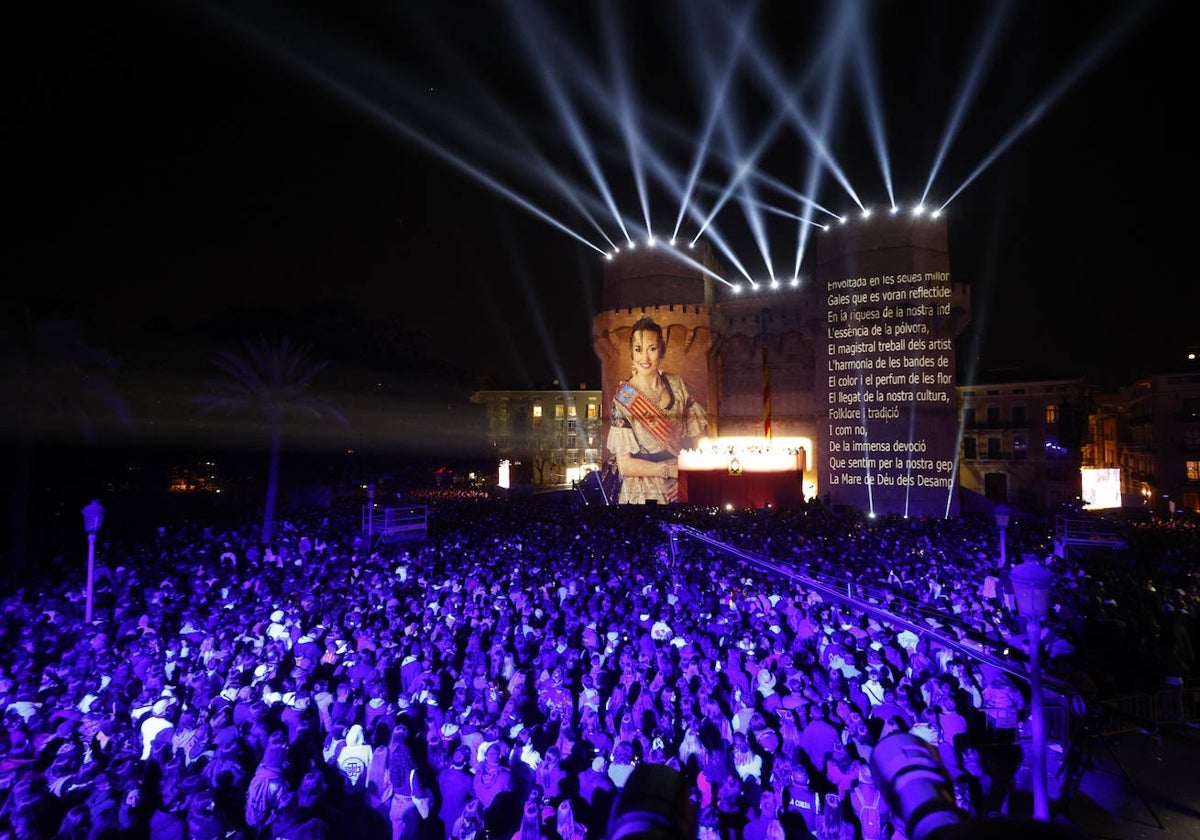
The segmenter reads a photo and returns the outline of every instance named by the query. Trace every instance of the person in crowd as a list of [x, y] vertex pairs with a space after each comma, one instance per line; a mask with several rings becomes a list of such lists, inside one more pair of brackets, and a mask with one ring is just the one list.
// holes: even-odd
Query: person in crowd
[[[82, 830], [84, 805], [92, 837], [128, 832], [197, 838], [320, 835], [472, 840], [479, 829], [467, 815], [489, 797], [493, 838], [516, 834], [526, 794], [537, 782], [555, 806], [567, 801], [594, 840], [603, 837], [615, 785], [609, 755], [623, 784], [638, 758], [679, 768], [701, 815], [701, 832], [743, 832], [770, 790], [783, 796], [799, 764], [852, 825], [867, 751], [884, 732], [907, 730], [958, 752], [958, 777], [981, 815], [1002, 813], [1012, 781], [982, 761], [971, 739], [1020, 722], [1027, 702], [1012, 676], [971, 663], [936, 639], [813, 597], [801, 581], [780, 581], [729, 558], [712, 556], [699, 568], [661, 566], [666, 537], [650, 510], [627, 504], [567, 519], [535, 507], [442, 493], [435, 498], [446, 530], [423, 543], [369, 546], [351, 526], [323, 516], [285, 529], [269, 551], [250, 530], [200, 534], [189, 524], [157, 536], [153, 547], [107, 548], [116, 559], [97, 592], [97, 621], [84, 628], [77, 582], [54, 582], [0, 596], [7, 646], [0, 660], [0, 834], [22, 832], [37, 839]], [[880, 581], [879, 600], [900, 616], [906, 603], [945, 603], [940, 634], [972, 634], [1019, 646], [1021, 624], [968, 583], [993, 566], [987, 531], [963, 521], [870, 521], [823, 509], [764, 517], [721, 516], [679, 508], [671, 513], [727, 542], [794, 561], [816, 573]], [[1163, 685], [1163, 637], [1196, 632], [1200, 585], [1187, 551], [1174, 549], [1170, 571], [1146, 557], [1130, 568], [1086, 568], [1063, 558], [1044, 637], [1055, 651], [1045, 665], [1096, 698], [1121, 688]], [[354, 786], [362, 778], [385, 796], [384, 774], [393, 791], [385, 819]], [[429, 820], [408, 812], [421, 779], [436, 793]], [[300, 576], [271, 559], [301, 557], [300, 534], [314, 541]], [[518, 783], [507, 763], [524, 754], [537, 763]], [[907, 559], [934, 546], [941, 560], [936, 570]], [[1168, 667], [1186, 674], [1195, 664], [1183, 645]], [[1173, 523], [1170, 531], [1194, 549], [1200, 541]], [[543, 834], [558, 829], [554, 808], [542, 815]], [[556, 692], [553, 704], [538, 696], [544, 686]], [[884, 691], [875, 704], [874, 671]]]
[[483, 840], [485, 833], [485, 827], [482, 804], [478, 799], [470, 798], [466, 802], [460, 815], [451, 826], [448, 836], [450, 840]]
[[473, 797], [473, 785], [474, 777], [471, 771], [469, 757], [470, 751], [468, 747], [461, 744], [454, 749], [449, 762], [437, 775], [437, 785], [439, 797], [439, 815], [444, 825], [445, 840], [450, 840], [450, 834], [461, 816], [466, 805]]
[[552, 840], [588, 840], [589, 834], [588, 826], [583, 823], [576, 814], [571, 798], [565, 797], [560, 801], [555, 809], [553, 824], [550, 834]]
[[473, 782], [473, 793], [487, 811], [500, 794], [510, 790], [512, 774], [510, 770], [501, 764], [501, 743], [497, 739], [485, 747], [483, 760], [475, 774]]

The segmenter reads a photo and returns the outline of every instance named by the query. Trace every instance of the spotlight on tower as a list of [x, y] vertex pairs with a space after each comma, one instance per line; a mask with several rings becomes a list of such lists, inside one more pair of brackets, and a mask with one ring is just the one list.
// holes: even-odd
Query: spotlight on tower
[[864, 207], [861, 213], [861, 217], [864, 219], [870, 218], [872, 211], [870, 207]]

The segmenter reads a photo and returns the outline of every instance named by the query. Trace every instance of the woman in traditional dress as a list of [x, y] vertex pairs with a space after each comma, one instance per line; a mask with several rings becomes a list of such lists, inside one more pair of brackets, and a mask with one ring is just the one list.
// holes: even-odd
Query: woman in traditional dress
[[651, 501], [663, 504], [680, 501], [678, 455], [681, 449], [691, 446], [707, 429], [706, 409], [694, 400], [687, 385], [679, 375], [662, 371], [660, 365], [666, 351], [662, 328], [647, 315], [635, 322], [631, 330], [630, 345], [632, 373], [619, 387], [613, 401], [607, 447], [615, 458], [621, 481], [618, 503], [642, 504]]

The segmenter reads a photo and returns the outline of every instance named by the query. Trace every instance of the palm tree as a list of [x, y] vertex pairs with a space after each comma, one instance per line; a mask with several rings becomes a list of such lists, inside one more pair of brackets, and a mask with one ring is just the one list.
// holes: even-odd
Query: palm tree
[[204, 410], [224, 411], [227, 415], [257, 413], [267, 424], [270, 437], [270, 460], [262, 532], [262, 542], [269, 542], [273, 535], [283, 429], [285, 422], [297, 418], [316, 420], [331, 418], [345, 425], [346, 420], [338, 408], [327, 400], [306, 394], [316, 376], [328, 365], [327, 361], [312, 362], [304, 348], [292, 345], [286, 335], [274, 344], [263, 338], [256, 344], [247, 342], [245, 356], [224, 350], [212, 360], [230, 378], [210, 383], [208, 392], [196, 398]]
[[101, 427], [131, 428], [131, 412], [111, 377], [117, 368], [112, 354], [88, 344], [80, 324], [62, 316], [36, 317], [27, 309], [14, 309], [5, 317], [0, 366], [0, 387], [11, 407], [0, 424], [1, 436], [9, 438], [11, 497], [8, 501], [11, 528], [9, 564], [11, 573], [20, 578], [29, 566], [30, 487], [33, 479], [36, 449], [81, 439], [95, 444]]

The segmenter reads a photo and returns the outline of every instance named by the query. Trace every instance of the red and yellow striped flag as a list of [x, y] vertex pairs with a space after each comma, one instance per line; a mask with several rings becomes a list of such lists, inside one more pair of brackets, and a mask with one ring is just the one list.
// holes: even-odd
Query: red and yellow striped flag
[[617, 400], [628, 409], [631, 413], [653, 436], [657, 440], [674, 455], [678, 455], [678, 445], [671, 422], [635, 388], [628, 383], [623, 383], [617, 391]]
[[762, 352], [763, 407], [764, 413], [764, 435], [766, 440], [770, 441], [772, 437], [770, 373], [768, 362], [768, 350], [764, 341]]

